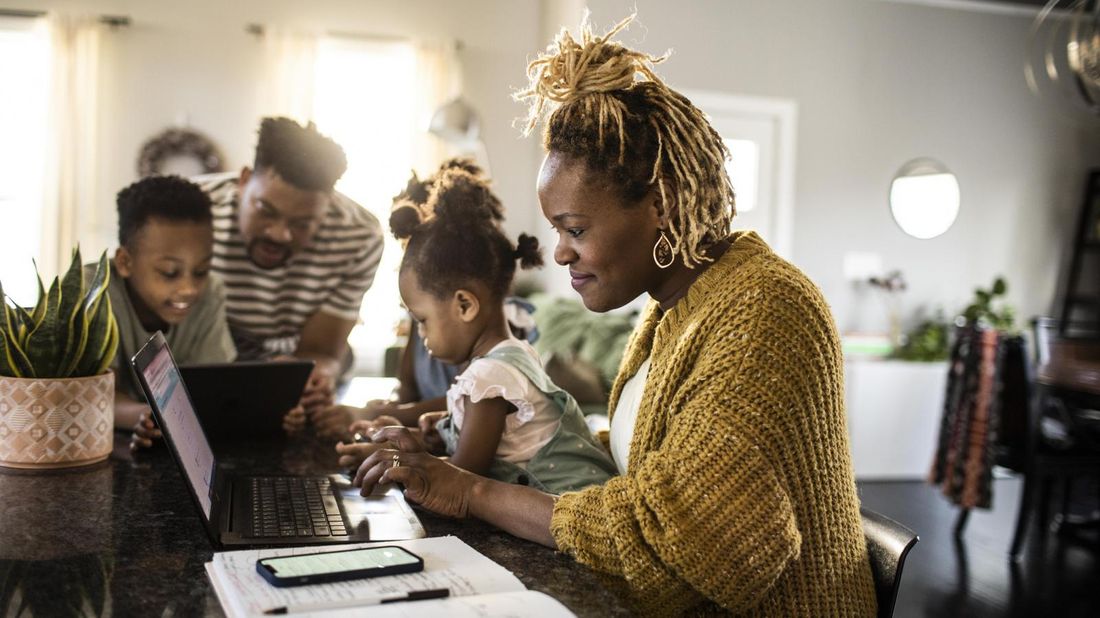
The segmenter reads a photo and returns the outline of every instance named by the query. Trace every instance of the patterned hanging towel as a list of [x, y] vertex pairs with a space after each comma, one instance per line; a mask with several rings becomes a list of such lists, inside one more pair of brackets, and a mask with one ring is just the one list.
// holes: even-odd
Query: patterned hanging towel
[[929, 476], [929, 483], [941, 486], [942, 492], [954, 503], [964, 508], [991, 508], [992, 474], [1000, 415], [1002, 337], [996, 330], [967, 326], [957, 329], [952, 352], [944, 408], [937, 450]]

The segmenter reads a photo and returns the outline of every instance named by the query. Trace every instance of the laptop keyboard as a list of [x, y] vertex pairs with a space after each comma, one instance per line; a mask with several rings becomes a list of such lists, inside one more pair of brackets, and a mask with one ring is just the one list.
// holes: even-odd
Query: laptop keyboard
[[251, 478], [252, 527], [253, 537], [280, 537], [345, 536], [347, 532], [333, 489], [328, 478], [290, 477]]

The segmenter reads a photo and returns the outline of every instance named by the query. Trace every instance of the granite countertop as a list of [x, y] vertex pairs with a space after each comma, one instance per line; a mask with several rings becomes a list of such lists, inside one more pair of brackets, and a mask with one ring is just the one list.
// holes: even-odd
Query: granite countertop
[[[129, 436], [116, 433], [114, 452], [107, 462], [73, 470], [30, 473], [0, 468], [0, 582], [19, 586], [12, 591], [0, 586], [0, 615], [63, 616], [169, 616], [224, 615], [202, 567], [214, 553], [177, 467], [163, 444], [133, 456], [128, 451]], [[580, 616], [630, 615], [622, 598], [603, 584], [597, 574], [561, 553], [509, 535], [476, 520], [452, 520], [417, 511], [429, 536], [454, 535], [511, 571], [531, 589], [550, 594]], [[240, 471], [304, 473], [329, 473], [336, 470], [336, 456], [329, 446], [309, 437], [281, 447], [253, 445], [247, 449], [217, 454]]]

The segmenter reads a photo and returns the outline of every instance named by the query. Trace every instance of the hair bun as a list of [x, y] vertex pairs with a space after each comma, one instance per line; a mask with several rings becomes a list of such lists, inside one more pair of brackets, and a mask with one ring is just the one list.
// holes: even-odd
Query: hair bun
[[528, 65], [529, 88], [514, 95], [517, 100], [532, 99], [524, 133], [529, 134], [545, 111], [547, 102], [564, 104], [588, 95], [628, 90], [638, 81], [661, 82], [652, 70], [652, 65], [664, 61], [669, 55], [654, 56], [628, 48], [610, 39], [628, 26], [636, 17], [632, 14], [618, 23], [602, 36], [595, 36], [587, 20], [581, 24], [581, 38], [579, 43], [564, 27], [546, 53], [542, 54]]
[[431, 180], [420, 180], [415, 170], [413, 170], [405, 188], [392, 199], [393, 203], [395, 207], [402, 202], [410, 202], [414, 205], [420, 206], [426, 203], [429, 196], [431, 184]]
[[429, 202], [429, 206], [437, 219], [444, 221], [446, 225], [459, 226], [478, 223], [488, 220], [498, 222], [503, 220], [503, 207], [500, 201], [491, 191], [485, 181], [472, 175], [464, 169], [451, 169], [443, 170], [434, 186]]
[[521, 232], [518, 238], [515, 252], [515, 256], [520, 262], [520, 266], [525, 269], [539, 267], [543, 266], [543, 259], [541, 254], [540, 243], [536, 237]]
[[446, 160], [441, 164], [439, 169], [436, 174], [437, 178], [443, 175], [446, 171], [454, 169], [464, 171], [476, 178], [481, 179], [486, 179], [485, 172], [472, 158], [466, 157], [454, 157]]
[[404, 202], [395, 207], [390, 216], [389, 223], [391, 231], [395, 237], [400, 240], [407, 240], [413, 235], [421, 224], [421, 216], [418, 208], [410, 202]]

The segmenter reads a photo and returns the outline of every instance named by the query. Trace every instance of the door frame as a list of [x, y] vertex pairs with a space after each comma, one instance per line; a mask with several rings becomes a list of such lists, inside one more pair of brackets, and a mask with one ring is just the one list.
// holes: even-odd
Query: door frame
[[727, 115], [748, 117], [758, 119], [763, 118], [773, 123], [776, 129], [774, 170], [773, 204], [774, 212], [770, 214], [774, 227], [774, 238], [769, 240], [773, 250], [788, 260], [792, 258], [798, 104], [792, 99], [729, 94], [724, 92], [700, 90], [681, 90], [683, 94], [697, 107], [709, 116]]

